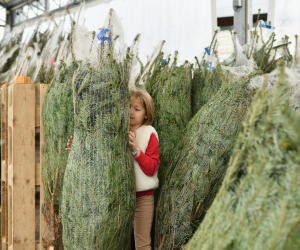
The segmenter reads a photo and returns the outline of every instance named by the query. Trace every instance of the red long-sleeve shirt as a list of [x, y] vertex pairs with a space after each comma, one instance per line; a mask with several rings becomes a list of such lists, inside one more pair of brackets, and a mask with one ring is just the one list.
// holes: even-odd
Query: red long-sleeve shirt
[[[145, 153], [140, 150], [140, 154], [138, 157], [134, 156], [133, 155], [134, 158], [138, 163], [143, 172], [148, 176], [153, 176], [156, 172], [160, 163], [159, 156], [159, 146], [158, 141], [154, 133], [152, 133], [149, 140], [148, 146]], [[148, 190], [140, 192], [136, 192], [136, 197], [139, 197], [153, 194], [153, 189], [149, 190]]]

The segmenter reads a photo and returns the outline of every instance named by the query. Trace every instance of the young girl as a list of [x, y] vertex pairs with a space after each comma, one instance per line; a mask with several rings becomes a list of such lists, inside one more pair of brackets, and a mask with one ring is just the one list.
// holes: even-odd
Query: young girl
[[151, 126], [153, 119], [153, 110], [154, 110], [152, 98], [147, 92], [141, 89], [131, 90], [130, 111], [129, 142], [130, 143], [134, 160], [134, 167], [136, 179], [136, 208], [134, 222], [134, 231], [135, 245], [137, 250], [151, 250], [151, 239], [150, 235], [154, 211], [154, 204], [153, 189], [157, 188], [159, 183], [157, 175], [157, 170], [160, 163], [159, 156], [158, 135], [155, 129]]
[[[131, 90], [130, 111], [129, 142], [134, 160], [134, 166], [136, 181], [136, 208], [134, 222], [134, 230], [135, 246], [137, 250], [151, 250], [151, 236], [150, 236], [154, 212], [154, 204], [153, 189], [157, 188], [159, 184], [157, 173], [158, 167], [160, 163], [159, 156], [158, 134], [155, 129], [151, 126], [153, 119], [153, 101], [150, 95], [145, 91], [141, 89], [134, 90]], [[67, 145], [71, 147], [73, 138], [72, 135]], [[71, 150], [71, 148], [67, 148], [66, 150]]]

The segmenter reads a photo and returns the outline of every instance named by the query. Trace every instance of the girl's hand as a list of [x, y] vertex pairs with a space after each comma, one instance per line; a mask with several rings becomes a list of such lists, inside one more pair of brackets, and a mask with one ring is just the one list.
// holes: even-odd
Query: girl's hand
[[136, 151], [136, 150], [138, 147], [136, 140], [136, 130], [133, 132], [129, 131], [129, 135], [128, 133], [129, 139], [129, 144], [131, 145], [131, 149], [133, 152]]
[[72, 144], [73, 140], [73, 136], [71, 136], [70, 139], [69, 139], [67, 144], [68, 148], [64, 149], [67, 151], [71, 151]]

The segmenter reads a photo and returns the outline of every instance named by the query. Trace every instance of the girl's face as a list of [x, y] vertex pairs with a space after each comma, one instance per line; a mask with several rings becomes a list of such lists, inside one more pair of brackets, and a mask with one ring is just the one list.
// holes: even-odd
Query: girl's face
[[130, 102], [130, 126], [141, 126], [143, 123], [146, 118], [147, 120], [146, 112], [145, 108], [141, 105], [139, 101], [136, 97], [132, 96]]

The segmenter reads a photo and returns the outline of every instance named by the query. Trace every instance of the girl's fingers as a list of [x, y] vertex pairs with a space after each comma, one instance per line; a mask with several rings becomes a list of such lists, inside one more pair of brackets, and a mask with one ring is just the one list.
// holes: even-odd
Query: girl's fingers
[[130, 131], [130, 134], [135, 138], [136, 137], [136, 133], [134, 131], [134, 133]]
[[135, 139], [133, 136], [129, 135], [129, 137], [133, 142]]

